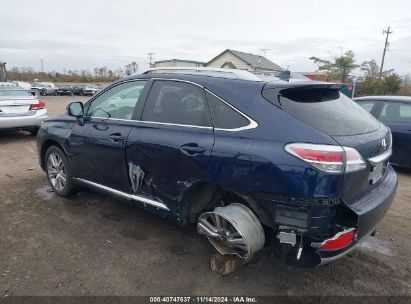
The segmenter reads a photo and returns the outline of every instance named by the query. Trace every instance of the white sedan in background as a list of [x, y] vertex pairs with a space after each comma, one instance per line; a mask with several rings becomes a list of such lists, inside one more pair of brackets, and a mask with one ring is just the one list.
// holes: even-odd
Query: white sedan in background
[[33, 136], [36, 135], [41, 124], [47, 117], [47, 111], [44, 102], [31, 95], [30, 92], [16, 85], [0, 85], [0, 130], [9, 129], [21, 129], [29, 131]]

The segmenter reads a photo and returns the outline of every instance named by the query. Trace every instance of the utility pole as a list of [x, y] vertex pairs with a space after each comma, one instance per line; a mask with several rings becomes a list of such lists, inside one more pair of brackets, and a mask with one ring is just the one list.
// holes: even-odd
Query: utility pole
[[271, 50], [272, 49], [265, 48], [261, 48], [260, 50], [262, 54], [263, 58], [264, 57], [266, 56], [266, 52]]
[[43, 74], [44, 70], [44, 61], [42, 58], [40, 62], [41, 64], [41, 71]]
[[149, 67], [152, 68], [153, 68], [153, 64], [152, 62], [154, 53], [150, 52], [148, 53], [147, 53], [149, 61]]
[[388, 41], [389, 35], [393, 33], [390, 29], [390, 27], [388, 27], [387, 30], [383, 30], [383, 34], [386, 34], [386, 38], [385, 43], [383, 54], [380, 68], [379, 79], [380, 80], [382, 76], [383, 67], [385, 58], [386, 50], [389, 44]]
[[258, 66], [258, 67], [260, 70], [260, 72], [264, 71], [261, 69], [261, 57], [265, 57], [267, 51], [271, 50], [267, 48], [261, 48], [260, 50], [262, 54], [263, 55], [259, 57]]

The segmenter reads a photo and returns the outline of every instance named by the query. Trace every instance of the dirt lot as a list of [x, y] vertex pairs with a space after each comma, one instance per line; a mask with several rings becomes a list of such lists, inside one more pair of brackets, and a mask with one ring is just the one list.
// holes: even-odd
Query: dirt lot
[[[83, 192], [70, 199], [63, 199], [50, 192], [45, 175], [38, 166], [35, 138], [23, 133], [0, 133], [0, 295], [185, 295], [189, 294], [202, 295], [411, 295], [411, 172], [399, 172], [399, 189], [392, 207], [379, 226], [376, 237], [371, 237], [351, 256], [346, 257], [328, 266], [315, 269], [286, 269], [279, 258], [267, 250], [262, 252], [254, 262], [225, 277], [211, 272], [209, 264], [213, 249], [204, 238], [196, 233], [195, 227], [179, 228], [134, 206], [91, 191]], [[68, 102], [81, 99], [77, 97], [46, 97], [46, 103], [51, 114], [63, 111]]]

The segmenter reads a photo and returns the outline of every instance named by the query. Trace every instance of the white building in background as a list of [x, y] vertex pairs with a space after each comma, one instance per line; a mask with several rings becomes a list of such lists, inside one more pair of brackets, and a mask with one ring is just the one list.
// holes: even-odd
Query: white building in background
[[206, 63], [205, 67], [226, 68], [238, 69], [242, 70], [246, 70], [253, 73], [262, 74], [270, 74], [280, 72], [285, 70], [276, 64], [272, 62], [263, 56], [227, 49]]
[[203, 62], [189, 60], [173, 59], [169, 59], [171, 60], [166, 60], [158, 61], [154, 62], [154, 68], [169, 67], [205, 67], [203, 66], [207, 63]]

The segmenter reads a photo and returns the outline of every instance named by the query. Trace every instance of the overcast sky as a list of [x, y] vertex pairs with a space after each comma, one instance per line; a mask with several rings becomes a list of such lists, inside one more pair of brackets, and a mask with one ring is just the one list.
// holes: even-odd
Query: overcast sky
[[353, 50], [359, 62], [372, 59], [381, 60], [385, 37], [381, 32], [389, 25], [394, 32], [390, 37], [390, 48], [386, 57], [386, 68], [392, 68], [403, 74], [411, 72], [411, 0], [348, 0], [342, 1], [329, 0], [271, 1], [249, 0], [178, 0], [115, 0], [61, 0], [57, 1], [41, 0], [0, 0], [0, 60], [6, 61], [9, 69], [13, 66], [30, 66], [40, 71], [40, 61], [43, 57], [45, 71], [69, 69], [82, 70], [104, 65], [113, 69], [136, 60], [142, 72], [148, 67], [147, 52], [154, 52], [154, 61], [175, 58], [208, 61], [227, 48], [258, 54], [262, 48], [267, 49], [266, 57], [284, 68], [288, 67], [293, 71], [313, 71], [317, 68], [307, 58], [314, 56], [329, 58], [349, 49]]

